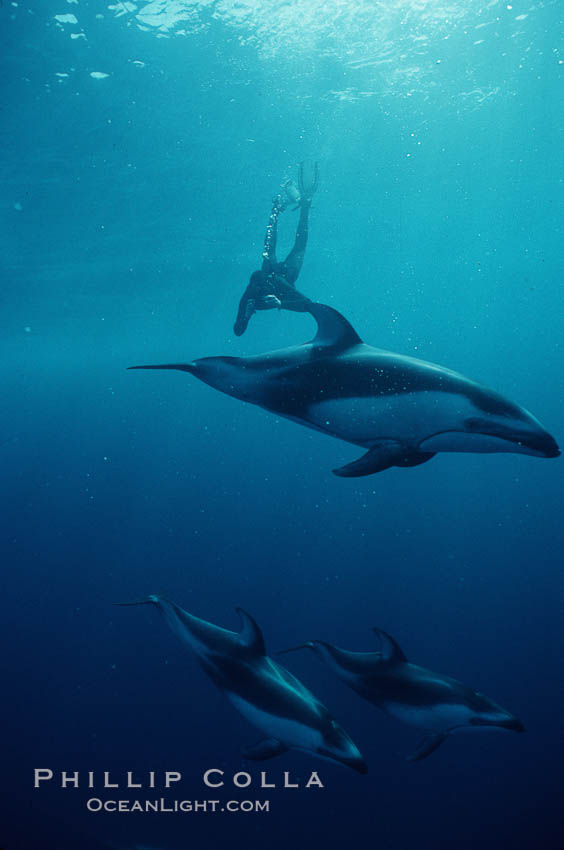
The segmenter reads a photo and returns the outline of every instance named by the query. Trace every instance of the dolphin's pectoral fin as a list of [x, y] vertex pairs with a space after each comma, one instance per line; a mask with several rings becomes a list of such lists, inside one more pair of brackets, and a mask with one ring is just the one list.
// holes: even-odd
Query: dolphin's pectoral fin
[[399, 454], [401, 446], [398, 442], [388, 441], [376, 445], [370, 449], [361, 457], [356, 460], [342, 467], [333, 470], [334, 474], [340, 477], [361, 477], [379, 472], [394, 466]]
[[432, 754], [443, 742], [447, 736], [445, 733], [431, 733], [422, 740], [416, 750], [411, 755], [407, 757], [407, 761], [412, 762], [421, 760]]
[[333, 470], [334, 474], [340, 477], [360, 477], [383, 471], [394, 466], [403, 467], [415, 466], [426, 462], [434, 456], [434, 452], [422, 452], [415, 449], [410, 449], [398, 442], [391, 440], [387, 440], [377, 444], [370, 449], [360, 458], [340, 468]]
[[427, 462], [435, 456], [436, 452], [415, 451], [415, 452], [404, 456], [394, 463], [395, 466], [402, 467], [413, 467]]
[[253, 618], [245, 611], [241, 608], [236, 609], [240, 617], [242, 625], [239, 635], [241, 642], [253, 652], [259, 655], [265, 655], [266, 652], [263, 635], [259, 627]]
[[288, 747], [276, 739], [272, 738], [268, 738], [246, 748], [243, 752], [243, 757], [253, 760], [265, 760], [279, 755], [287, 751]]

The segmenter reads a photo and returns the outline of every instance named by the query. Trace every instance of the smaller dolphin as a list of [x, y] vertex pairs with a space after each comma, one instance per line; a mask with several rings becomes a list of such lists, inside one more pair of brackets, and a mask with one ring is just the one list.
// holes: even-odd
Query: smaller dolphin
[[203, 669], [234, 706], [243, 716], [267, 735], [266, 739], [247, 749], [244, 754], [247, 758], [260, 760], [275, 756], [289, 749], [298, 749], [346, 765], [362, 773], [367, 773], [367, 767], [359, 751], [349, 736], [332, 717], [326, 707], [297, 679], [288, 671], [266, 655], [262, 633], [253, 618], [241, 608], [236, 608], [241, 620], [242, 627], [239, 633], [226, 630], [190, 614], [174, 603], [152, 594], [145, 599], [124, 605], [154, 604], [164, 616], [167, 623], [180, 639], [196, 653]]
[[434, 672], [409, 662], [393, 637], [376, 627], [374, 631], [380, 640], [381, 648], [380, 652], [351, 652], [319, 640], [309, 641], [302, 645], [283, 651], [283, 653], [305, 648], [311, 649], [329, 665], [341, 680], [362, 697], [395, 718], [425, 731], [425, 736], [414, 753], [408, 757], [408, 761], [421, 760], [435, 751], [451, 732], [468, 729], [496, 728], [520, 732], [525, 730], [520, 720], [484, 695], [471, 689], [454, 678]]

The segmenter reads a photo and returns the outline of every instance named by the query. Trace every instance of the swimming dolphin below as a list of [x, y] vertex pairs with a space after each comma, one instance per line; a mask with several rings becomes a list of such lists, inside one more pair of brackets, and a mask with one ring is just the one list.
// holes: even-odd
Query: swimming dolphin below
[[334, 720], [326, 707], [297, 679], [283, 667], [267, 656], [261, 631], [252, 617], [240, 608], [236, 609], [240, 617], [242, 626], [240, 633], [226, 630], [190, 614], [174, 603], [152, 594], [142, 601], [121, 604], [129, 605], [152, 604], [156, 606], [177, 636], [196, 653], [202, 668], [238, 711], [252, 724], [266, 734], [266, 739], [244, 750], [245, 757], [258, 760], [274, 757], [289, 749], [298, 749], [347, 766], [361, 773], [367, 773], [367, 767], [358, 749], [344, 729]]
[[393, 637], [376, 627], [374, 631], [380, 639], [381, 648], [380, 652], [355, 652], [344, 650], [323, 641], [313, 640], [278, 654], [306, 648], [311, 649], [328, 664], [341, 680], [362, 697], [395, 718], [425, 731], [425, 736], [414, 753], [408, 757], [408, 761], [418, 761], [428, 756], [436, 750], [449, 734], [460, 730], [492, 728], [522, 732], [524, 727], [520, 720], [484, 695], [471, 689], [454, 678], [434, 672], [409, 662]]
[[188, 363], [136, 366], [131, 369], [169, 369], [185, 371], [218, 390], [239, 399], [256, 405], [306, 426], [360, 446], [367, 450], [359, 459], [332, 471], [340, 477], [364, 476], [396, 466], [401, 467], [416, 466], [429, 460], [438, 452], [514, 452], [543, 457], [556, 457], [561, 453], [554, 439], [528, 411], [491, 390], [448, 369], [407, 356], [392, 353], [366, 345], [349, 323], [339, 312], [325, 305], [310, 302], [304, 308], [314, 316], [318, 325], [317, 336], [308, 343], [249, 357], [207, 357]]

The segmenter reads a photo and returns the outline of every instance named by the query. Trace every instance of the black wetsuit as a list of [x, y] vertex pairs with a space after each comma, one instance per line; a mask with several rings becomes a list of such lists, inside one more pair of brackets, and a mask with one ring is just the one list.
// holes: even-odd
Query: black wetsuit
[[274, 201], [266, 231], [263, 254], [262, 270], [253, 272], [248, 285], [241, 299], [233, 332], [238, 336], [244, 333], [251, 317], [256, 310], [272, 309], [276, 307], [302, 312], [306, 312], [311, 301], [294, 287], [302, 265], [308, 238], [308, 219], [311, 200], [301, 199], [300, 204], [300, 215], [293, 248], [283, 262], [277, 262], [276, 255], [277, 225], [279, 216], [285, 207], [281, 196], [277, 196]]

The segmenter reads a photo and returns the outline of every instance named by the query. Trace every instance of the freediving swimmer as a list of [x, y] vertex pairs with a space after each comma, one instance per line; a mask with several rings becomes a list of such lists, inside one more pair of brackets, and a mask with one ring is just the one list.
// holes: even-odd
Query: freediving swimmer
[[[296, 289], [295, 284], [302, 266], [308, 239], [308, 219], [313, 197], [318, 185], [318, 163], [314, 163], [310, 175], [303, 161], [298, 169], [298, 187], [291, 178], [283, 183], [282, 190], [275, 196], [266, 230], [262, 258], [262, 268], [251, 274], [249, 283], [240, 301], [234, 328], [235, 335], [240, 336], [244, 333], [252, 316], [256, 311], [282, 308], [300, 312], [306, 312], [311, 301]], [[296, 203], [295, 209], [301, 209], [293, 247], [284, 261], [277, 261], [276, 252], [278, 218], [290, 203]]]

